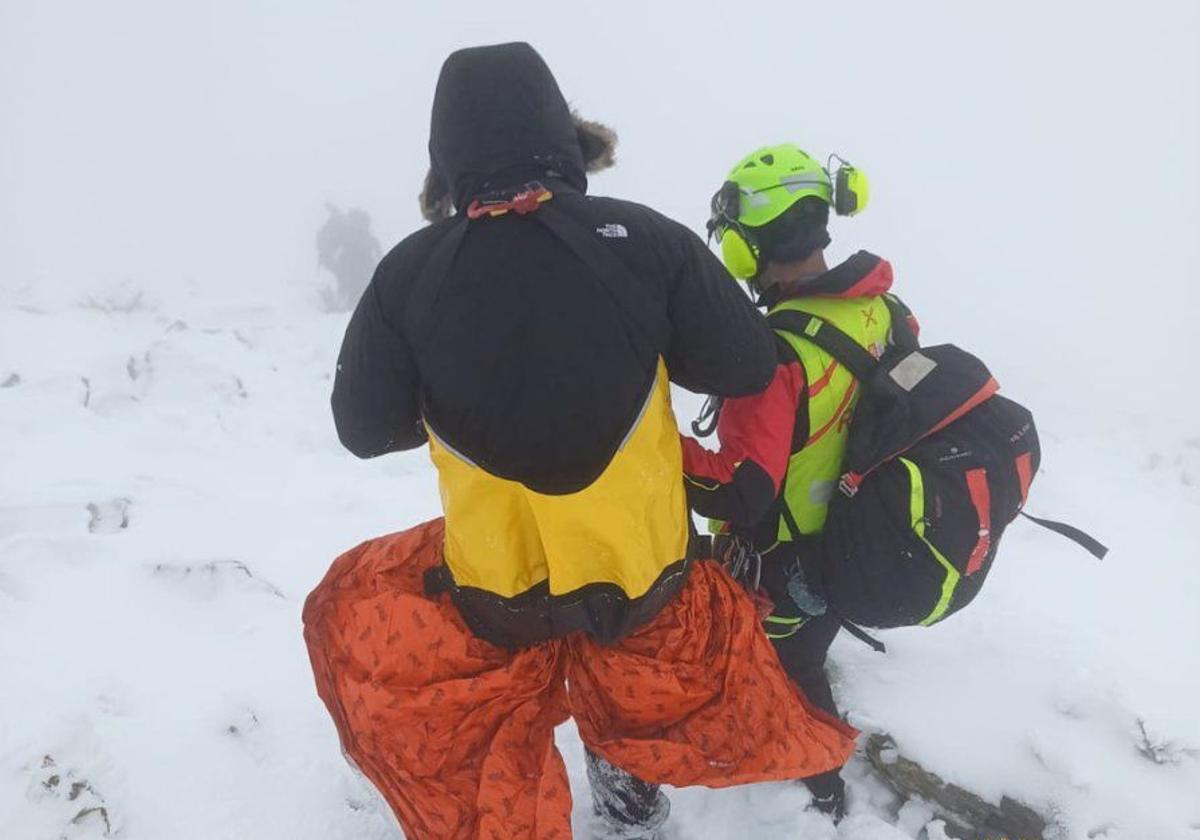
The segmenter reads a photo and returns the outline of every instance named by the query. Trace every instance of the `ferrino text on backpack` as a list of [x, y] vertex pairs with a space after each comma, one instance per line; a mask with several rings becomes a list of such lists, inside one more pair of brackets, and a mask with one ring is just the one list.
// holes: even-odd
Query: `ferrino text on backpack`
[[803, 537], [784, 509], [785, 525], [817, 553], [825, 596], [833, 610], [851, 624], [882, 628], [934, 624], [971, 603], [990, 571], [1004, 530], [1019, 514], [1076, 542], [1100, 559], [1108, 550], [1096, 540], [1071, 526], [1029, 516], [1021, 511], [1040, 462], [1038, 435], [1030, 411], [997, 393], [998, 384], [981, 360], [951, 344], [920, 348], [915, 334], [907, 326], [907, 308], [893, 295], [884, 296], [894, 324], [892, 342], [879, 360], [831, 323], [805, 311], [777, 310], [768, 317], [772, 327], [815, 344], [852, 372], [862, 391], [851, 422], [841, 478], [821, 533]]

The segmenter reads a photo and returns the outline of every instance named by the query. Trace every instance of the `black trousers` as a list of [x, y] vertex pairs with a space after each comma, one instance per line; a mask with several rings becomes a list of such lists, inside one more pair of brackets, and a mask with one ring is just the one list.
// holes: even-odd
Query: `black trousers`
[[[790, 678], [804, 693], [811, 704], [835, 717], [839, 716], [825, 668], [828, 651], [841, 626], [841, 620], [827, 610], [821, 615], [807, 618], [793, 635], [771, 639], [781, 664]], [[764, 558], [762, 583], [775, 605], [774, 615], [797, 618], [801, 613], [787, 591], [787, 568], [792, 565], [779, 556]], [[844, 806], [844, 784], [838, 768], [803, 780], [823, 810], [840, 815]], [[777, 625], [771, 628], [773, 633], [781, 628]]]
[[840, 620], [829, 613], [809, 619], [791, 636], [772, 640], [784, 670], [803, 692], [812, 704], [834, 716], [838, 714], [825, 669], [828, 650], [841, 627]]
[[591, 792], [594, 812], [609, 826], [619, 832], [619, 836], [627, 838], [652, 838], [669, 814], [669, 804], [658, 785], [644, 782], [587, 749], [585, 752], [587, 775]]

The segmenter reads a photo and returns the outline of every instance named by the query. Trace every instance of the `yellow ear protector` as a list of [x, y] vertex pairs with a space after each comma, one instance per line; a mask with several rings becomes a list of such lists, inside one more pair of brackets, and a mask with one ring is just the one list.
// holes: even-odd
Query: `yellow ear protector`
[[[723, 262], [734, 277], [747, 281], [759, 273], [760, 248], [751, 228], [738, 222], [743, 194], [741, 187], [734, 181], [728, 180], [712, 198], [710, 218], [707, 225], [710, 237], [715, 236], [720, 244]], [[865, 175], [859, 170], [837, 155], [830, 155], [830, 165], [835, 157], [840, 163], [832, 179], [832, 208], [838, 216], [854, 216], [865, 208], [869, 199], [869, 185]], [[785, 186], [781, 184], [767, 189], [775, 190]]]
[[741, 192], [737, 182], [727, 180], [712, 198], [710, 219], [707, 226], [710, 237], [715, 236], [721, 247], [722, 259], [732, 275], [738, 279], [747, 280], [758, 273], [759, 248], [753, 236], [748, 229], [737, 220], [740, 208]]
[[738, 279], [747, 280], [757, 275], [759, 271], [759, 248], [753, 237], [746, 228], [736, 223], [717, 233], [721, 247], [722, 259], [732, 275]]

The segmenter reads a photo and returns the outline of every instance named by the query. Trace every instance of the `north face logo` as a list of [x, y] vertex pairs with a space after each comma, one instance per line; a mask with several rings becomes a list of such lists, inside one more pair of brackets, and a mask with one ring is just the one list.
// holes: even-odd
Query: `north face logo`
[[610, 223], [595, 229], [597, 233], [606, 238], [628, 238], [628, 232], [625, 226], [617, 223]]

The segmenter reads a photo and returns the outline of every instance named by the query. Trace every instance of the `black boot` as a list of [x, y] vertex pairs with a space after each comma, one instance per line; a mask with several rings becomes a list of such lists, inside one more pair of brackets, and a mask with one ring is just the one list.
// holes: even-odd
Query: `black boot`
[[803, 783], [807, 786], [812, 796], [812, 807], [821, 812], [831, 817], [836, 824], [845, 816], [845, 785], [838, 769], [814, 776], [803, 779]]
[[669, 816], [670, 808], [669, 802], [658, 786], [640, 780], [590, 751], [586, 751], [586, 768], [592, 796], [593, 809], [601, 824], [598, 835], [606, 840], [655, 840], [659, 837], [658, 830]]

